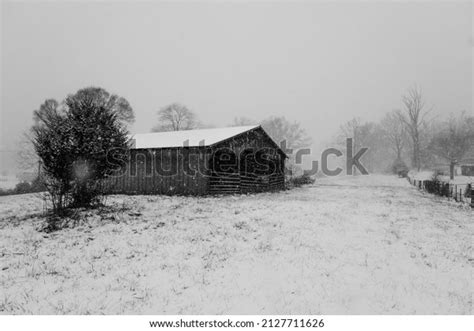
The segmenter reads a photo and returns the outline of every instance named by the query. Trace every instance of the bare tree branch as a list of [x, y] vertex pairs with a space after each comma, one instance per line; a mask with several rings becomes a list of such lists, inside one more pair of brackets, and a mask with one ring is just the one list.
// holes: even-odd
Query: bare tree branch
[[174, 103], [160, 109], [158, 112], [158, 116], [159, 124], [152, 128], [152, 132], [160, 132], [173, 131], [188, 130], [195, 129], [198, 124], [197, 117], [194, 112], [193, 112], [183, 105], [178, 103]]
[[406, 95], [402, 96], [402, 102], [404, 105], [404, 110], [397, 113], [399, 118], [403, 121], [409, 133], [411, 140], [413, 154], [412, 157], [412, 165], [419, 171], [421, 167], [421, 157], [422, 147], [421, 142], [425, 127], [427, 123], [426, 118], [427, 114], [432, 110], [425, 110], [425, 101], [422, 96], [421, 90], [416, 86], [409, 89], [408, 90]]

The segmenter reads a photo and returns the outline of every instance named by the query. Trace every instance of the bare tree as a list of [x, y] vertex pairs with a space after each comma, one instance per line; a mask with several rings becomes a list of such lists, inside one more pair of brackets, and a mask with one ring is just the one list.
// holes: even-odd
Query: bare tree
[[252, 119], [245, 117], [235, 117], [233, 121], [230, 125], [231, 126], [246, 126], [255, 125], [257, 122]]
[[[377, 123], [363, 121], [360, 117], [355, 117], [340, 126], [340, 131], [336, 141], [340, 148], [346, 148], [346, 138], [352, 138], [353, 155], [363, 148], [368, 148], [367, 152], [363, 155], [364, 164], [369, 172], [384, 171], [388, 168], [386, 146], [388, 143], [382, 127]], [[358, 173], [354, 172], [354, 176]]]
[[436, 155], [450, 161], [450, 179], [454, 179], [454, 165], [464, 157], [464, 156], [474, 144], [474, 117], [469, 117], [464, 113], [456, 119], [452, 114], [449, 120], [442, 124], [439, 130], [432, 139], [429, 145], [429, 150]]
[[381, 125], [384, 131], [386, 137], [390, 143], [391, 148], [395, 154], [397, 160], [401, 160], [404, 147], [406, 143], [406, 131], [404, 122], [401, 121], [400, 117], [396, 111], [393, 111], [385, 115], [381, 122]]
[[416, 86], [408, 90], [406, 95], [401, 98], [404, 105], [405, 109], [397, 112], [400, 119], [405, 125], [411, 139], [412, 147], [412, 165], [419, 171], [421, 167], [422, 143], [423, 135], [427, 124], [426, 117], [430, 111], [425, 109], [425, 101], [420, 91]]
[[308, 148], [311, 144], [311, 139], [297, 121], [291, 122], [284, 117], [279, 117], [271, 116], [271, 117], [264, 119], [260, 124], [267, 134], [286, 152], [289, 157], [287, 161], [286, 166], [289, 171], [290, 176], [296, 176], [303, 173], [302, 164], [296, 159], [297, 149]]
[[261, 125], [266, 132], [271, 136], [273, 140], [279, 144], [286, 141], [286, 148], [299, 148], [308, 147], [311, 143], [311, 139], [306, 132], [301, 126], [298, 122], [292, 122], [288, 121], [285, 117], [269, 117], [261, 122]]
[[39, 174], [40, 170], [39, 163], [39, 159], [34, 149], [32, 141], [31, 133], [27, 130], [21, 137], [18, 143], [18, 149], [16, 157], [18, 166], [20, 170], [27, 171], [33, 171]]
[[354, 149], [361, 147], [361, 134], [362, 122], [361, 118], [357, 117], [353, 118], [342, 125], [341, 124], [340, 131], [341, 133], [338, 140], [340, 144], [345, 144], [346, 137], [347, 138], [351, 138], [353, 139], [353, 143]]
[[162, 108], [158, 111], [158, 116], [159, 124], [153, 128], [152, 127], [152, 132], [162, 132], [171, 131], [190, 130], [196, 128], [198, 125], [197, 117], [194, 112], [190, 110], [185, 106], [181, 104], [177, 103], [173, 103], [169, 105]]

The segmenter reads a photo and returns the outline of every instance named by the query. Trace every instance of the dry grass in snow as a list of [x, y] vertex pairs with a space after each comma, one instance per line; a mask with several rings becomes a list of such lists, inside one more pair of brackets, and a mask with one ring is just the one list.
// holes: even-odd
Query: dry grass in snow
[[208, 197], [116, 196], [108, 198], [111, 208], [81, 212], [78, 226], [47, 234], [36, 230], [42, 223], [42, 201], [34, 195], [0, 197], [0, 312], [18, 314], [270, 314], [471, 314], [473, 291], [473, 254], [474, 212], [467, 207], [419, 191], [402, 179], [384, 176], [319, 179], [315, 185], [278, 193], [243, 196]]

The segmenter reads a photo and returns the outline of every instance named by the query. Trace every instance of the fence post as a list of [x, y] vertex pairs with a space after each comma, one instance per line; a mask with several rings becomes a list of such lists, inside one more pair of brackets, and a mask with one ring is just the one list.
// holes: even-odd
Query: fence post
[[470, 184], [470, 190], [471, 204], [471, 208], [473, 208], [474, 210], [474, 185], [472, 184]]

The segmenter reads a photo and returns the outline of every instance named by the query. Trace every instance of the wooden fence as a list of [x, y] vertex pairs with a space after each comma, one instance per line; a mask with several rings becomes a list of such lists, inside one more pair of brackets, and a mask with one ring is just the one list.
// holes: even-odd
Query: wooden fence
[[420, 189], [432, 194], [434, 194], [452, 199], [458, 202], [465, 203], [469, 203], [472, 208], [474, 208], [474, 187], [473, 183], [467, 184], [455, 184], [432, 180], [419, 180], [409, 177], [410, 183]]

